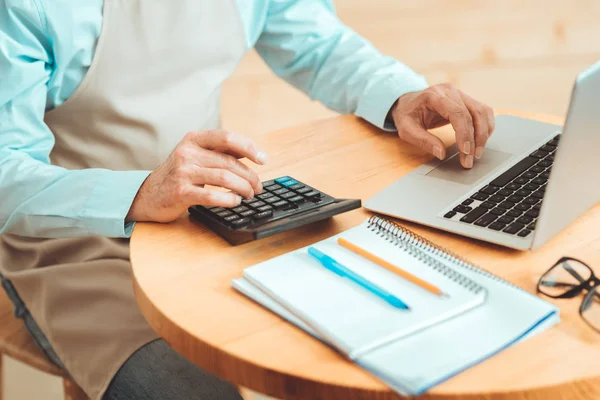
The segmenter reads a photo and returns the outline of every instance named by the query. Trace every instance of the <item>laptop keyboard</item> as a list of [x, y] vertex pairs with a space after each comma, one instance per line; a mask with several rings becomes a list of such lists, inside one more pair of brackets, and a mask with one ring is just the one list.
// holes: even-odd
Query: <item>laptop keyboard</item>
[[445, 219], [451, 219], [505, 233], [522, 237], [528, 237], [535, 228], [550, 173], [554, 160], [555, 152], [560, 139], [559, 134], [551, 140], [493, 180], [444, 215]]

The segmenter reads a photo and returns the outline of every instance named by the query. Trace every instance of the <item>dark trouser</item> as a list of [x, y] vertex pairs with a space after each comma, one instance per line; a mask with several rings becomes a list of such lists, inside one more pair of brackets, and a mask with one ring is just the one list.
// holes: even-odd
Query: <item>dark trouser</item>
[[[125, 362], [114, 377], [104, 395], [102, 400], [161, 400], [165, 399], [180, 400], [241, 400], [241, 396], [233, 385], [205, 372], [190, 362], [171, 348], [161, 338], [147, 344], [140, 348]], [[15, 307], [15, 315], [24, 321], [25, 326], [38, 346], [50, 360], [60, 367], [65, 368], [44, 334], [34, 320], [11, 283], [0, 276], [4, 288]]]

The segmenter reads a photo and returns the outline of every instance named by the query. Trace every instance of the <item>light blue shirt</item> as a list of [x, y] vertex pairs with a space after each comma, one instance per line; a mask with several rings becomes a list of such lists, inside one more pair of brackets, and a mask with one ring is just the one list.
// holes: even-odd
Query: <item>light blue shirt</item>
[[[0, 0], [0, 232], [35, 237], [63, 237], [93, 235], [113, 237], [129, 237], [133, 223], [125, 223], [125, 219], [136, 193], [150, 171], [112, 171], [100, 169], [73, 171], [51, 165], [49, 155], [54, 144], [53, 134], [44, 122], [45, 112], [59, 106], [72, 95], [91, 65], [102, 24], [102, 0]], [[385, 123], [385, 118], [396, 99], [405, 93], [425, 89], [427, 85], [424, 79], [402, 63], [381, 54], [367, 41], [337, 19], [331, 0], [237, 0], [248, 48], [255, 48], [274, 72], [288, 82], [328, 107], [341, 113], [353, 113], [380, 127], [390, 129]]]

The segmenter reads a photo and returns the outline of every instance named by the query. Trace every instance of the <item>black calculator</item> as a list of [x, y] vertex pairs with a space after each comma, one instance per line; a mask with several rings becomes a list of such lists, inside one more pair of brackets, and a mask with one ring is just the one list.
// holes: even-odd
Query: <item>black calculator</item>
[[263, 182], [263, 192], [252, 199], [243, 201], [239, 206], [231, 208], [194, 206], [189, 208], [190, 215], [195, 219], [204, 224], [228, 241], [231, 245], [237, 245], [269, 236], [324, 219], [361, 207], [361, 201], [357, 199], [337, 199], [289, 176], [284, 176], [276, 179]]

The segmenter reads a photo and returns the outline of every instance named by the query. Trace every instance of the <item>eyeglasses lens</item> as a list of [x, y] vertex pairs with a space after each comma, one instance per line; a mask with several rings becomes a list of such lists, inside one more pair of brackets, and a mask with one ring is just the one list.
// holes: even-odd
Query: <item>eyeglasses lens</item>
[[592, 272], [589, 267], [575, 260], [566, 260], [556, 265], [543, 276], [538, 285], [538, 289], [543, 293], [550, 296], [559, 296], [567, 292], [577, 286], [591, 278]]

